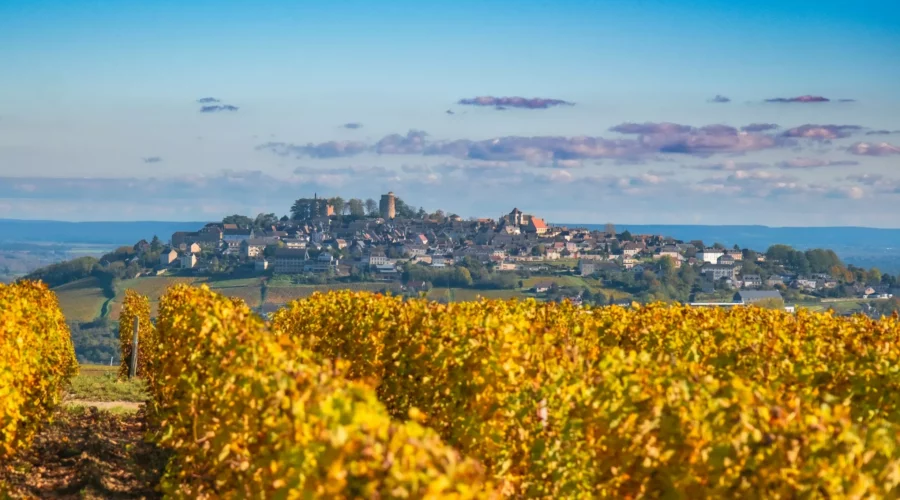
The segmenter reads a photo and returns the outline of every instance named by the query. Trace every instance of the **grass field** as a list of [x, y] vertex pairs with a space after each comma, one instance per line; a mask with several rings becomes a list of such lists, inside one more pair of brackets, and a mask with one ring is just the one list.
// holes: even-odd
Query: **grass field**
[[86, 375], [80, 374], [72, 378], [71, 387], [67, 390], [65, 400], [74, 400], [98, 402], [142, 402], [147, 400], [148, 396], [146, 384], [141, 379], [125, 380], [118, 380], [115, 373], [105, 373], [101, 375]]
[[54, 289], [66, 318], [71, 321], [88, 322], [97, 318], [100, 314], [102, 305], [107, 300], [96, 278], [87, 278], [58, 287]]

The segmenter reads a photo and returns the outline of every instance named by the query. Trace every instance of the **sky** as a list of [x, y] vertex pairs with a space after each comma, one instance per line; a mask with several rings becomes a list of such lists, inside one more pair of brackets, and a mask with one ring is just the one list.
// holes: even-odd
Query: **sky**
[[900, 226], [900, 3], [895, 0], [615, 1], [267, 1], [4, 0], [0, 12], [0, 218], [75, 220], [217, 220], [228, 214], [287, 213], [293, 199], [312, 195], [375, 198], [391, 190], [411, 205], [468, 216], [496, 217], [516, 207], [558, 223], [759, 224], [774, 226]]

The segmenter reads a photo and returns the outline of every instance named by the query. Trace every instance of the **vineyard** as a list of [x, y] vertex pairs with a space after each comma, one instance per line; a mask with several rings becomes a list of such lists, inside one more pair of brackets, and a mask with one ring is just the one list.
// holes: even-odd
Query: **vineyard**
[[[123, 360], [128, 356], [135, 317], [139, 325], [140, 375], [148, 382], [152, 396], [146, 407], [149, 440], [170, 456], [158, 490], [172, 498], [444, 498], [704, 498], [897, 497], [900, 478], [900, 319], [840, 318], [803, 311], [793, 314], [757, 308], [705, 309], [671, 306], [581, 308], [566, 304], [493, 300], [447, 304], [350, 291], [319, 294], [291, 302], [266, 323], [241, 300], [223, 297], [208, 289], [177, 285], [160, 298], [155, 324], [150, 321], [150, 301], [131, 291], [125, 296], [121, 317]], [[36, 400], [52, 405], [53, 393], [68, 373], [61, 316], [53, 314], [53, 295], [39, 285], [0, 288], [2, 326], [0, 390], [42, 391]], [[3, 438], [8, 454], [25, 446], [47, 413], [24, 404], [25, 397], [3, 399]], [[47, 332], [47, 340], [29, 345], [64, 362], [40, 365], [28, 379], [10, 368], [39, 357], [32, 352], [19, 355], [11, 332]], [[31, 325], [22, 320], [37, 306], [43, 314]]]

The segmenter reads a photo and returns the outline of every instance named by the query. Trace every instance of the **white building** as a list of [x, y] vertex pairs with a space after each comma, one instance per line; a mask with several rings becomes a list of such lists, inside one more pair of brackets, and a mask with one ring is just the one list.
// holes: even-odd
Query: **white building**
[[697, 259], [705, 262], [711, 264], [718, 264], [718, 259], [723, 256], [725, 252], [721, 249], [707, 248], [697, 253], [696, 256]]

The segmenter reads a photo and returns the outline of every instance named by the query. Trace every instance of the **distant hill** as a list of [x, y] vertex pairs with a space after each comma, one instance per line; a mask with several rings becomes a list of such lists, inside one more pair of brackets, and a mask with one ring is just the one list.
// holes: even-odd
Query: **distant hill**
[[[764, 251], [773, 244], [786, 244], [798, 249], [825, 248], [834, 250], [846, 263], [867, 267], [877, 267], [883, 271], [895, 274], [900, 272], [900, 229], [888, 229], [857, 227], [777, 227], [759, 226], [659, 225], [615, 224], [618, 232], [627, 230], [635, 234], [654, 234], [670, 236], [684, 241], [701, 240], [708, 245], [718, 242], [729, 248], [738, 243], [741, 247]], [[558, 224], [573, 227], [584, 227], [603, 230], [604, 224]]]
[[122, 245], [131, 245], [142, 239], [150, 240], [155, 234], [164, 241], [168, 240], [173, 232], [197, 230], [207, 222], [176, 222], [154, 221], [119, 222], [71, 222], [32, 220], [0, 219], [0, 241], [70, 243]]

